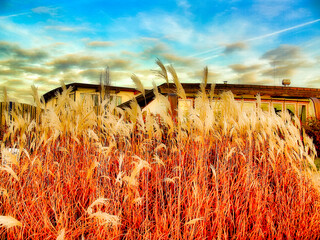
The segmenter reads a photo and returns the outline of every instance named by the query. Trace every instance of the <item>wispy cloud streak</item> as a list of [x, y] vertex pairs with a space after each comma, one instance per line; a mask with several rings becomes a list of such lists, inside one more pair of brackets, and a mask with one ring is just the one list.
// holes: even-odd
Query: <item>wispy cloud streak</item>
[[26, 12], [22, 13], [15, 14], [4, 16], [0, 16], [0, 20], [3, 19], [7, 19], [13, 17], [24, 15], [30, 14], [30, 12]]
[[[243, 42], [248, 42], [262, 39], [270, 37], [286, 32], [313, 24], [319, 22], [320, 22], [320, 18], [315, 20], [304, 23], [288, 28], [277, 31], [263, 35], [259, 36], [244, 40]], [[213, 49], [202, 52], [192, 55], [193, 57], [202, 55], [214, 52], [220, 51], [225, 48], [223, 47], [216, 47], [218, 48], [213, 48]], [[204, 61], [212, 59], [222, 55], [224, 54], [219, 54], [221, 55], [215, 55], [207, 57], [201, 58], [200, 61]]]
[[320, 21], [320, 19], [316, 19], [316, 20], [308, 22], [301, 24], [288, 28], [284, 29], [271, 33], [260, 36], [245, 40], [246, 41], [252, 41], [261, 39], [269, 37], [283, 33], [289, 31], [306, 26], [312, 24], [313, 24]]

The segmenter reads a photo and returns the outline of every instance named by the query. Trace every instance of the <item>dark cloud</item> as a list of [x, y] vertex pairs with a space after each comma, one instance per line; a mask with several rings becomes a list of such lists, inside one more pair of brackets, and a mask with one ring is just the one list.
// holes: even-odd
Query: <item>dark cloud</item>
[[123, 70], [130, 71], [134, 66], [131, 60], [126, 59], [114, 58], [110, 58], [112, 59], [108, 59], [101, 61], [103, 64], [103, 68], [107, 66], [109, 66], [111, 70]]
[[145, 47], [145, 48], [139, 55], [141, 58], [146, 59], [155, 59], [159, 57], [160, 55], [165, 54], [168, 52], [169, 52], [169, 48], [163, 43], [157, 43], [153, 45]]
[[295, 60], [303, 58], [303, 55], [301, 50], [300, 47], [292, 45], [280, 45], [278, 48], [271, 50], [262, 55], [261, 59], [267, 59], [275, 62], [276, 65], [277, 63], [278, 62], [282, 62]]
[[183, 57], [170, 53], [163, 53], [165, 54], [160, 54], [160, 58], [161, 58], [170, 63], [171, 64], [179, 66], [193, 66], [198, 63], [197, 59], [188, 57]]
[[27, 64], [28, 64], [28, 61], [24, 59], [14, 59], [10, 58], [12, 59], [1, 60], [0, 62], [0, 66], [5, 67], [12, 69], [19, 69], [23, 67]]
[[23, 103], [34, 104], [34, 99], [33, 99], [31, 87], [30, 88], [20, 89], [16, 89], [8, 91], [8, 96], [11, 101], [15, 101]]
[[20, 79], [9, 79], [11, 80], [7, 80], [4, 84], [4, 86], [9, 87], [20, 87], [25, 85], [25, 81]]
[[184, 66], [188, 67], [193, 66], [199, 64], [198, 59], [190, 57], [180, 56], [177, 54], [164, 43], [160, 42], [156, 39], [139, 39], [139, 42], [144, 42], [143, 47], [144, 45], [144, 47], [143, 51], [136, 53], [137, 52], [123, 51], [121, 53], [122, 55], [127, 56], [131, 58], [139, 58], [143, 60], [151, 61], [155, 61], [157, 58], [161, 59], [164, 63], [168, 63], [172, 64], [176, 66]]
[[106, 47], [110, 47], [115, 45], [115, 43], [108, 41], [94, 41], [90, 42], [86, 44], [88, 47], [97, 48]]
[[13, 69], [9, 69], [1, 70], [0, 68], [0, 75], [3, 76], [16, 76], [21, 74], [23, 73], [19, 70]]
[[2, 41], [0, 43], [0, 56], [7, 57], [12, 57], [26, 59], [30, 61], [36, 61], [47, 58], [48, 57], [48, 53], [40, 49], [23, 49], [21, 48], [16, 44], [13, 43]]
[[320, 84], [320, 77], [318, 77], [312, 80], [307, 82], [307, 87], [311, 87], [318, 88]]
[[237, 64], [232, 64], [234, 65], [229, 65], [230, 68], [234, 71], [238, 73], [244, 73], [260, 69], [261, 67], [261, 65], [259, 64], [250, 65], [248, 66], [249, 65]]
[[235, 42], [237, 43], [227, 44], [226, 43], [225, 48], [223, 52], [223, 53], [227, 55], [230, 54], [234, 53], [238, 51], [242, 51], [248, 48], [247, 44], [246, 44], [243, 42]]
[[83, 69], [96, 67], [101, 65], [96, 57], [90, 56], [86, 56], [75, 54], [69, 54], [55, 59], [48, 63], [47, 64], [47, 65], [52, 66], [58, 71], [65, 71], [76, 67], [77, 68]]
[[[132, 74], [132, 72], [128, 71], [111, 71], [110, 73], [110, 77], [112, 85], [118, 85], [120, 83], [121, 85], [121, 81], [128, 81], [126, 80], [130, 79], [130, 83], [132, 82], [131, 78], [130, 78]], [[135, 73], [137, 73], [136, 71]]]
[[[188, 72], [187, 74], [191, 79], [196, 81], [201, 82], [203, 78], [204, 72], [203, 70], [200, 70], [196, 71]], [[208, 71], [208, 83], [213, 82], [218, 79], [221, 75], [220, 74], [216, 72], [210, 71], [210, 68]]]
[[26, 59], [35, 61], [47, 58], [48, 57], [48, 53], [38, 49], [24, 50], [26, 49], [17, 49], [15, 53], [16, 57], [20, 58], [24, 58]]
[[18, 48], [16, 44], [11, 43], [3, 41], [1, 41], [0, 44], [0, 55], [11, 55], [13, 51], [17, 48]]
[[258, 74], [255, 72], [249, 72], [247, 73], [243, 73], [245, 74], [240, 75], [239, 79], [238, 79], [240, 83], [245, 84], [262, 85], [268, 85], [273, 84], [274, 81], [270, 79], [262, 79], [258, 78]]
[[249, 72], [251, 73], [247, 73], [240, 75], [239, 80], [241, 83], [248, 84], [256, 84], [257, 80], [257, 74], [254, 72]]
[[44, 66], [42, 67], [26, 66], [24, 67], [22, 67], [20, 68], [26, 72], [32, 73], [40, 75], [47, 75], [51, 73], [52, 71], [52, 69], [49, 69]]
[[98, 80], [103, 71], [101, 70], [103, 69], [98, 70], [100, 69], [89, 69], [82, 71], [79, 73], [80, 75], [89, 79], [94, 79]]
[[81, 75], [77, 74], [79, 73], [73, 72], [66, 72], [62, 74], [60, 74], [56, 77], [60, 80], [58, 81], [62, 81], [66, 84], [74, 82], [83, 82], [82, 79]]
[[307, 66], [303, 63], [305, 62], [291, 62], [293, 63], [288, 63], [281, 65], [275, 66], [274, 68], [270, 68], [264, 71], [263, 71], [262, 75], [265, 76], [277, 77], [281, 77], [285, 78], [286, 77], [290, 77], [294, 76], [294, 75], [299, 68]]
[[297, 71], [301, 68], [306, 68], [313, 67], [315, 63], [312, 62], [306, 58], [300, 47], [292, 45], [280, 45], [279, 47], [266, 52], [261, 58], [269, 60], [270, 68], [263, 71], [261, 75], [265, 76], [281, 78], [293, 77]]
[[45, 86], [54, 85], [58, 83], [56, 82], [55, 82], [52, 80], [50, 79], [52, 78], [44, 77], [39, 77], [33, 81], [33, 84], [38, 85], [47, 85]]
[[102, 58], [93, 56], [89, 56], [78, 54], [69, 54], [55, 59], [48, 63], [46, 64], [49, 66], [53, 66], [55, 70], [55, 72], [65, 72], [72, 69], [77, 68], [82, 70], [93, 69], [101, 68], [101, 70], [107, 66], [108, 66], [112, 69], [123, 69], [127, 70], [131, 68], [132, 64], [130, 60], [124, 59], [113, 58], [107, 59]]

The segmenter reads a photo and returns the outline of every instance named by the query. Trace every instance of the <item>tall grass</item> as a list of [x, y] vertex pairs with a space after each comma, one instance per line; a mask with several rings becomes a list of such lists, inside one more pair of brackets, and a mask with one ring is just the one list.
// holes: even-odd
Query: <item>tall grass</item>
[[[98, 112], [94, 108], [90, 98], [75, 102], [68, 97], [70, 90], [66, 89], [58, 98], [58, 104], [39, 113], [39, 122], [23, 119], [15, 115], [2, 142], [2, 149], [15, 146], [21, 150], [17, 161], [11, 161], [0, 169], [0, 187], [2, 193], [0, 197], [0, 215], [17, 223], [6, 227], [4, 222], [0, 227], [0, 239], [317, 239], [320, 235], [320, 199], [319, 190], [311, 180], [315, 150], [311, 140], [306, 136], [301, 137], [301, 129], [298, 121], [291, 120], [290, 116], [263, 112], [259, 107], [259, 98], [255, 109], [244, 111], [242, 105], [234, 100], [232, 93], [227, 92], [213, 98], [206, 95], [205, 80], [193, 106], [173, 120], [168, 110], [154, 116], [147, 110], [142, 110], [136, 102], [132, 102], [130, 109], [123, 110], [116, 107], [115, 102], [102, 101]], [[157, 100], [168, 107], [168, 99], [157, 92]], [[176, 82], [178, 78], [171, 66], [168, 72], [173, 74]], [[179, 94], [183, 96], [184, 90], [178, 87]]]

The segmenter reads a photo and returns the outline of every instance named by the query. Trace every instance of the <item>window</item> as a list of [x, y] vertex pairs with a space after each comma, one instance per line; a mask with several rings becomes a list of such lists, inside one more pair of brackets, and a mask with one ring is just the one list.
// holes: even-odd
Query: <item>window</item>
[[[87, 96], [91, 96], [91, 98], [93, 102], [95, 107], [99, 106], [100, 100], [100, 94], [98, 93], [80, 93], [80, 98], [82, 99], [86, 97]], [[110, 96], [110, 101], [116, 101], [116, 105], [120, 105], [122, 102], [122, 98], [121, 96], [111, 95]]]
[[242, 102], [242, 110], [247, 112], [250, 111], [251, 111], [256, 108], [256, 102]]
[[273, 103], [273, 108], [276, 114], [277, 113], [282, 112], [283, 108], [283, 104], [281, 103]]
[[271, 103], [261, 103], [261, 107], [262, 111], [264, 111], [269, 112], [270, 104]]
[[100, 99], [99, 98], [99, 94], [97, 93], [80, 93], [81, 100], [82, 99], [83, 99], [88, 96], [89, 98], [90, 96], [93, 102], [94, 106], [98, 106], [99, 104]]
[[116, 104], [117, 106], [121, 104], [122, 102], [122, 97], [121, 96], [111, 95], [110, 98], [111, 101], [116, 101]]
[[69, 93], [69, 97], [73, 100], [75, 101], [75, 93], [71, 93], [70, 95]]
[[300, 120], [301, 120], [302, 123], [305, 123], [306, 121], [306, 114], [307, 116], [306, 111], [306, 105], [299, 105], [298, 115]]
[[293, 116], [297, 113], [296, 112], [295, 104], [286, 104], [286, 109], [288, 113], [292, 116]]

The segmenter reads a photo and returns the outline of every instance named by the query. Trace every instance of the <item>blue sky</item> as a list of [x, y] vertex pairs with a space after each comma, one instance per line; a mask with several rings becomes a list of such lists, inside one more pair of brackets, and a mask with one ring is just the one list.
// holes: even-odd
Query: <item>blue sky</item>
[[320, 87], [320, 2], [316, 0], [253, 0], [249, 1], [233, 0], [200, 1], [182, 0], [171, 1], [121, 0], [116, 1], [88, 0], [69, 1], [51, 0], [0, 0], [0, 87], [6, 86], [10, 99], [25, 102], [32, 102], [30, 85], [35, 84], [41, 94], [60, 86], [60, 81], [69, 82], [99, 83], [99, 76], [105, 67], [109, 65], [113, 85], [134, 87], [130, 77], [134, 73], [140, 77], [146, 88], [152, 87], [152, 80], [159, 84], [164, 81], [157, 78], [152, 71], [157, 68], [155, 61], [158, 57], [165, 64], [173, 64], [182, 82], [200, 82], [202, 70], [207, 65], [209, 69], [209, 81], [219, 83], [225, 81], [229, 83], [279, 85], [282, 79], [291, 78], [292, 86], [303, 87]]

